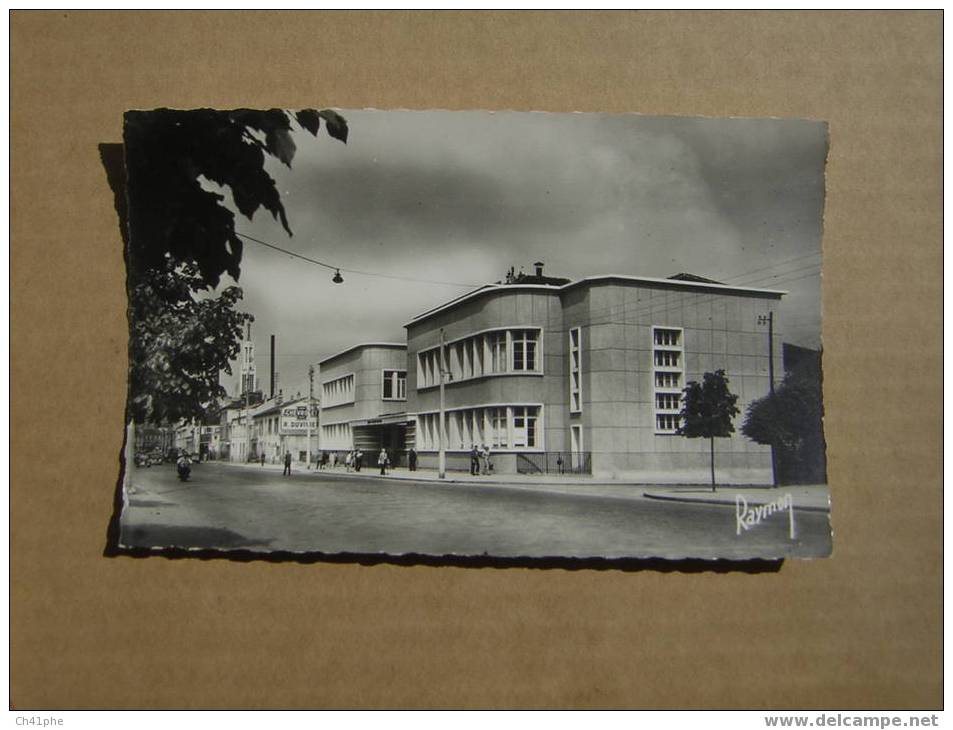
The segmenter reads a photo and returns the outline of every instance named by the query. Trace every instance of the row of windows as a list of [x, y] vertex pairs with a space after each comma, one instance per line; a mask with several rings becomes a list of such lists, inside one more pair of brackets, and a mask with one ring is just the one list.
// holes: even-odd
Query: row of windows
[[322, 384], [322, 404], [326, 407], [330, 407], [347, 403], [353, 403], [355, 399], [355, 378], [354, 374], [348, 374]]
[[340, 424], [321, 425], [321, 446], [325, 449], [350, 449], [352, 444], [351, 428], [349, 423], [338, 423]]
[[[494, 449], [542, 449], [542, 441], [539, 429], [541, 406], [494, 406], [490, 407], [454, 410], [445, 413], [444, 443], [447, 450], [469, 451], [473, 446], [487, 445]], [[418, 414], [417, 423], [417, 443], [420, 450], [437, 450], [440, 446], [438, 413]]]
[[[445, 345], [443, 367], [448, 379], [444, 382], [465, 380], [489, 375], [526, 372], [542, 373], [540, 346], [541, 329], [507, 329], [487, 332], [465, 338]], [[418, 376], [417, 381], [418, 389], [439, 385], [441, 364], [440, 359], [440, 348], [436, 347], [419, 353], [417, 358]]]

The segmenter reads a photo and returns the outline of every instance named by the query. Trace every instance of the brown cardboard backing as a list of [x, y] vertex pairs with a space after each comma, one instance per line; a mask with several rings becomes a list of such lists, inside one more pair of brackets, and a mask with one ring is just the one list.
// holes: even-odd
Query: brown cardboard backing
[[[941, 12], [532, 12], [157, 13], [18, 11], [11, 16], [11, 694], [15, 708], [613, 707], [652, 708], [937, 707], [941, 706], [941, 29]], [[830, 121], [824, 249], [825, 406], [836, 548], [830, 560], [786, 562], [780, 571], [759, 574], [210, 561], [102, 557], [121, 447], [126, 368], [124, 263], [113, 203], [96, 145], [121, 140], [122, 111], [136, 107], [331, 107], [568, 110], [723, 116], [796, 116]]]

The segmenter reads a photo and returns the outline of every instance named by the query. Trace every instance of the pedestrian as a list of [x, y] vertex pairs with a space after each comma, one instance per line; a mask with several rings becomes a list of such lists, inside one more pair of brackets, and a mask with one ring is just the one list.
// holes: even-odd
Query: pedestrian
[[563, 474], [563, 460], [561, 454], [557, 456], [557, 469], [559, 474]]
[[473, 444], [470, 454], [470, 475], [478, 475], [480, 467], [480, 452], [476, 444]]
[[416, 471], [417, 463], [417, 453], [413, 447], [409, 450], [408, 457], [408, 461], [409, 471], [413, 472]]
[[353, 451], [349, 451], [346, 455], [345, 462], [346, 472], [350, 473], [352, 469], [354, 458]]
[[334, 451], [330, 453], [330, 466], [333, 470], [336, 466], [337, 462], [337, 453], [338, 452]]
[[283, 475], [291, 475], [291, 468], [292, 458], [289, 450], [284, 457], [284, 466]]
[[386, 468], [389, 463], [389, 458], [385, 449], [382, 448], [378, 457], [378, 464], [380, 468], [380, 475], [386, 475]]
[[357, 449], [354, 456], [355, 472], [360, 472], [362, 464], [363, 458], [363, 452], [361, 449]]
[[263, 467], [265, 464], [266, 457], [264, 452], [263, 451], [260, 457], [260, 465]]
[[481, 472], [484, 475], [488, 475], [491, 469], [490, 458], [490, 448], [484, 443], [480, 452]]

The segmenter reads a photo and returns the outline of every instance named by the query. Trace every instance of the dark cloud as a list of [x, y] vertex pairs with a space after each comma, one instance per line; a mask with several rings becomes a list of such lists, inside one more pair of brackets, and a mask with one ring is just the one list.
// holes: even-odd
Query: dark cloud
[[[460, 112], [388, 112], [344, 111], [351, 129], [347, 146], [298, 134], [298, 153], [290, 170], [276, 163], [270, 169], [280, 189], [295, 236], [289, 239], [267, 215], [239, 225], [245, 232], [344, 268], [442, 282], [481, 283], [501, 278], [506, 269], [544, 259], [548, 272], [573, 278], [612, 272], [661, 277], [683, 270], [735, 282], [791, 288], [784, 305], [794, 342], [817, 347], [820, 335], [819, 256], [826, 146], [826, 125], [805, 120], [692, 118], [627, 115]], [[305, 383], [309, 352], [314, 360], [361, 340], [403, 338], [402, 324], [413, 315], [462, 292], [462, 287], [347, 275], [343, 286], [332, 285], [329, 272], [249, 244], [242, 268], [247, 307], [256, 314], [258, 347], [264, 347], [271, 332], [279, 334], [286, 382]]]

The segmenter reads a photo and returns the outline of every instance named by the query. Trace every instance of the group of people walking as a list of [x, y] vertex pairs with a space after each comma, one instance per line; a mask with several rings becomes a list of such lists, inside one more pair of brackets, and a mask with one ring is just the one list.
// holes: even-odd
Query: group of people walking
[[481, 446], [473, 444], [470, 454], [470, 475], [488, 475], [492, 467], [490, 459], [490, 449], [485, 443]]

